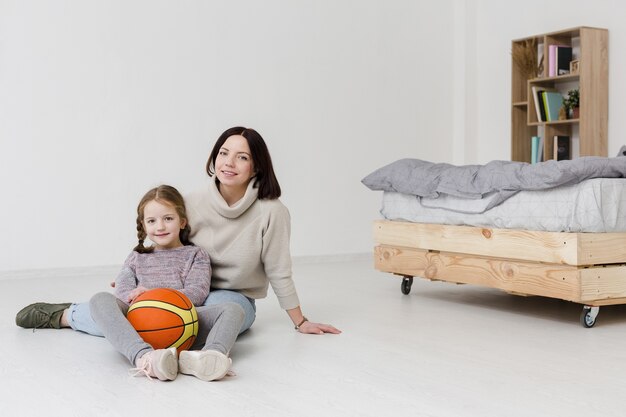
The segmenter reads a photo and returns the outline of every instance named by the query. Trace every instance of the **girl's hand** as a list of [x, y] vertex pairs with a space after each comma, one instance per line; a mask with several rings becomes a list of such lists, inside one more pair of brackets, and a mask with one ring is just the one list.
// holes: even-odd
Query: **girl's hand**
[[323, 333], [339, 334], [342, 332], [333, 326], [328, 324], [324, 324], [306, 321], [299, 327], [298, 332], [306, 334], [325, 334]]
[[148, 290], [148, 289], [142, 286], [139, 286], [134, 289], [130, 292], [128, 296], [128, 300], [127, 300], [129, 304], [132, 304], [137, 297]]

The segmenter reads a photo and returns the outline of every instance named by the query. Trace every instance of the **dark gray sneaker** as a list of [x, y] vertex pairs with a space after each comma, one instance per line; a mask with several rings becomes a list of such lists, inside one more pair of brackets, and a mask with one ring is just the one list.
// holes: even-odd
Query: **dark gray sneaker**
[[63, 311], [69, 307], [72, 303], [62, 303], [58, 304], [44, 303], [36, 303], [29, 305], [18, 312], [16, 316], [16, 324], [21, 327], [26, 328], [31, 328], [35, 329], [42, 328], [51, 328], [60, 329], [61, 327], [60, 323]]

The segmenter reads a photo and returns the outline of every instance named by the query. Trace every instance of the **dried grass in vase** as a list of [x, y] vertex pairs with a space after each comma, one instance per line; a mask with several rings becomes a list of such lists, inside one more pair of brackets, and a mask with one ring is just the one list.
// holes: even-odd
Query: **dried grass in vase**
[[516, 65], [525, 76], [530, 79], [537, 77], [541, 72], [542, 68], [543, 56], [538, 63], [536, 39], [532, 38], [524, 41], [523, 43], [515, 43], [512, 48], [511, 52], [513, 60]]

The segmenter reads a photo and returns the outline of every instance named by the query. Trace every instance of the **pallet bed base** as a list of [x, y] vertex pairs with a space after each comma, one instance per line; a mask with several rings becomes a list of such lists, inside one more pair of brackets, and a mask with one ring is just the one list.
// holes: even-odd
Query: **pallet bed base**
[[379, 220], [374, 222], [375, 256], [375, 269], [403, 276], [402, 291], [408, 294], [413, 277], [463, 284], [471, 284], [500, 289], [512, 294], [551, 297], [584, 304], [581, 321], [586, 328], [594, 325], [599, 306], [626, 303], [626, 233], [567, 233], [485, 228]]

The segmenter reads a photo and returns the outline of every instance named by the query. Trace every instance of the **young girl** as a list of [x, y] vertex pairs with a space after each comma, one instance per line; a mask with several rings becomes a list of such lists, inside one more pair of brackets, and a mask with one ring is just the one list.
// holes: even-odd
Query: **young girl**
[[[125, 261], [123, 268], [116, 280], [115, 293], [101, 292], [91, 298], [89, 305], [92, 317], [111, 344], [135, 366], [136, 375], [141, 374], [163, 380], [174, 380], [178, 372], [193, 375], [205, 381], [218, 380], [225, 376], [232, 364], [228, 354], [236, 339], [244, 319], [243, 309], [235, 303], [227, 303], [209, 306], [201, 306], [209, 294], [211, 269], [207, 253], [202, 249], [191, 244], [188, 239], [190, 231], [183, 198], [174, 187], [162, 185], [147, 192], [139, 203], [137, 210], [137, 233], [139, 243]], [[175, 348], [155, 350], [141, 338], [126, 318], [129, 306], [136, 297], [149, 289], [160, 287], [173, 288], [183, 293], [196, 305], [199, 321], [199, 332], [195, 342], [203, 347], [201, 351], [183, 351], [177, 361]], [[154, 246], [145, 247], [143, 241], [148, 238]]]

